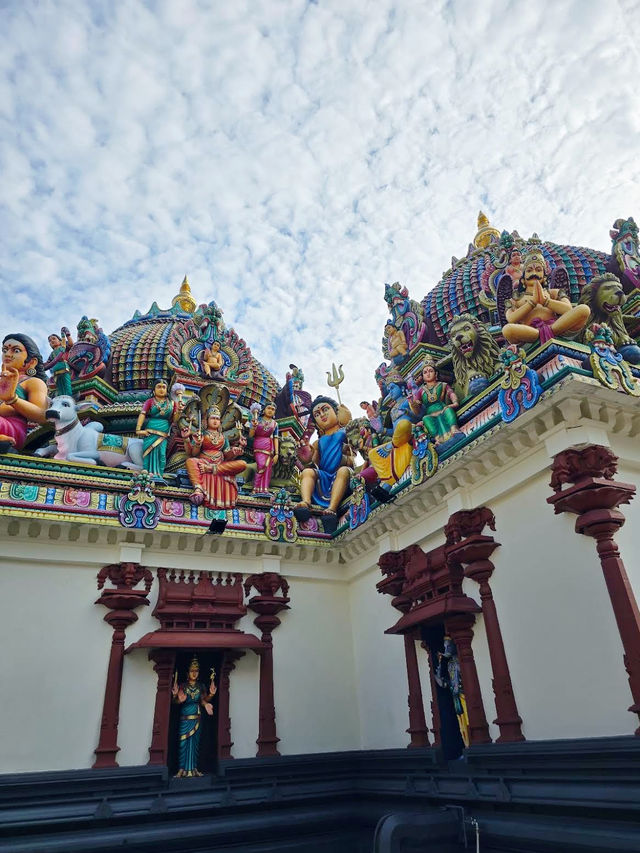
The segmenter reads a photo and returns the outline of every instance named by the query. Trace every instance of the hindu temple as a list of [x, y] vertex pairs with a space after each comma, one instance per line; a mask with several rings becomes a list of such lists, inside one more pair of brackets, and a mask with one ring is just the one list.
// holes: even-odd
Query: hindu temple
[[170, 306], [131, 304], [131, 319], [109, 333], [90, 312], [38, 342], [29, 329], [3, 330], [0, 381], [0, 610], [6, 649], [0, 735], [0, 851], [304, 851], [308, 853], [442, 851], [607, 853], [640, 849], [640, 502], [634, 499], [640, 477], [640, 249], [634, 218], [617, 218], [599, 251], [499, 229], [481, 212], [467, 248], [438, 281], [373, 283], [387, 308], [379, 363], [370, 364], [380, 396], [352, 405], [340, 399], [343, 370], [332, 364], [327, 387], [307, 387], [304, 364], [283, 363], [274, 376], [224, 318], [224, 304], [184, 277]]

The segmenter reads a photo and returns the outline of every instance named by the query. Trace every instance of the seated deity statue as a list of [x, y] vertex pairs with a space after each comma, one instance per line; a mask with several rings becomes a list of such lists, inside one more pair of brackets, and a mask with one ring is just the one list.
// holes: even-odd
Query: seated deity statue
[[203, 353], [202, 363], [203, 371], [207, 377], [215, 377], [220, 375], [224, 362], [223, 357], [220, 351], [221, 347], [219, 341], [214, 341], [210, 349], [205, 349]]
[[590, 311], [586, 305], [572, 306], [566, 295], [556, 289], [547, 289], [548, 276], [545, 259], [540, 250], [535, 249], [526, 253], [523, 264], [523, 274], [518, 289], [514, 294], [506, 311], [507, 324], [502, 329], [503, 334], [509, 343], [519, 344], [539, 342], [543, 343], [553, 337], [560, 337], [579, 332], [586, 324]]
[[[348, 489], [354, 463], [353, 452], [347, 440], [346, 432], [340, 421], [338, 404], [329, 397], [319, 396], [311, 404], [311, 416], [320, 437], [313, 445], [309, 445], [308, 440], [302, 442], [298, 450], [298, 458], [306, 465], [301, 474], [300, 490], [302, 499], [293, 510], [298, 521], [303, 522], [308, 521], [312, 503], [324, 509], [324, 527], [328, 532], [337, 526], [337, 514], [338, 508]], [[351, 419], [350, 414], [345, 422]]]

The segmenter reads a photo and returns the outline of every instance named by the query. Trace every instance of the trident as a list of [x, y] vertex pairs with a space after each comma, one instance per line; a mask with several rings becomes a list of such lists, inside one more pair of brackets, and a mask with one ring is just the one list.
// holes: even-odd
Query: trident
[[341, 402], [339, 390], [339, 385], [344, 381], [344, 373], [342, 369], [343, 365], [341, 364], [337, 370], [334, 362], [332, 364], [332, 372], [327, 371], [327, 382], [329, 386], [335, 388], [340, 406]]

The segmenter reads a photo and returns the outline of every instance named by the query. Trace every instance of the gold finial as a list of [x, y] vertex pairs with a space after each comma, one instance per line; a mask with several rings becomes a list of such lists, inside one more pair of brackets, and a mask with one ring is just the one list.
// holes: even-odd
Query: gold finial
[[488, 218], [481, 210], [478, 215], [477, 224], [478, 229], [473, 242], [475, 247], [481, 249], [487, 248], [493, 238], [499, 239], [501, 233], [490, 225]]
[[172, 299], [172, 307], [178, 304], [183, 312], [191, 314], [196, 310], [196, 303], [191, 294], [190, 286], [186, 275], [185, 275], [178, 294]]

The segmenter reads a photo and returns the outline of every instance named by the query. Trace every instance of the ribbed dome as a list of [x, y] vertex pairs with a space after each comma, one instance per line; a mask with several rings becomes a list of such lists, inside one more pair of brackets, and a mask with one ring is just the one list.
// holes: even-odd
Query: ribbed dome
[[[460, 260], [452, 257], [452, 267], [445, 273], [436, 287], [425, 296], [422, 302], [427, 320], [433, 328], [435, 338], [440, 345], [446, 343], [446, 335], [453, 316], [468, 312], [489, 324], [497, 321], [491, 309], [493, 283], [507, 266], [514, 250], [525, 251], [527, 247], [536, 244], [542, 251], [551, 273], [556, 267], [564, 267], [568, 275], [570, 291], [569, 298], [576, 303], [582, 289], [593, 277], [606, 271], [611, 256], [603, 252], [587, 248], [568, 246], [542, 241], [535, 235], [529, 240], [525, 240], [515, 231], [510, 234], [504, 231], [496, 238], [497, 230], [488, 228], [488, 220], [480, 213], [479, 222], [479, 233], [470, 245], [468, 255]], [[483, 236], [489, 232], [491, 241], [477, 240], [481, 232]]]
[[[111, 344], [110, 381], [119, 392], [148, 392], [159, 378], [171, 379], [172, 370], [167, 361], [168, 344], [173, 332], [188, 321], [200, 322], [202, 307], [197, 309], [185, 275], [178, 295], [174, 298], [172, 308], [162, 309], [154, 302], [146, 314], [136, 311], [132, 318], [114, 331], [109, 337]], [[250, 355], [245, 345], [231, 329], [222, 331], [224, 349], [225, 341], [234, 341], [244, 352], [246, 378], [242, 384], [247, 384], [238, 397], [238, 403], [248, 407], [255, 401], [263, 405], [268, 400], [274, 400], [280, 388], [275, 378], [263, 365]], [[197, 361], [193, 362], [197, 371]]]

